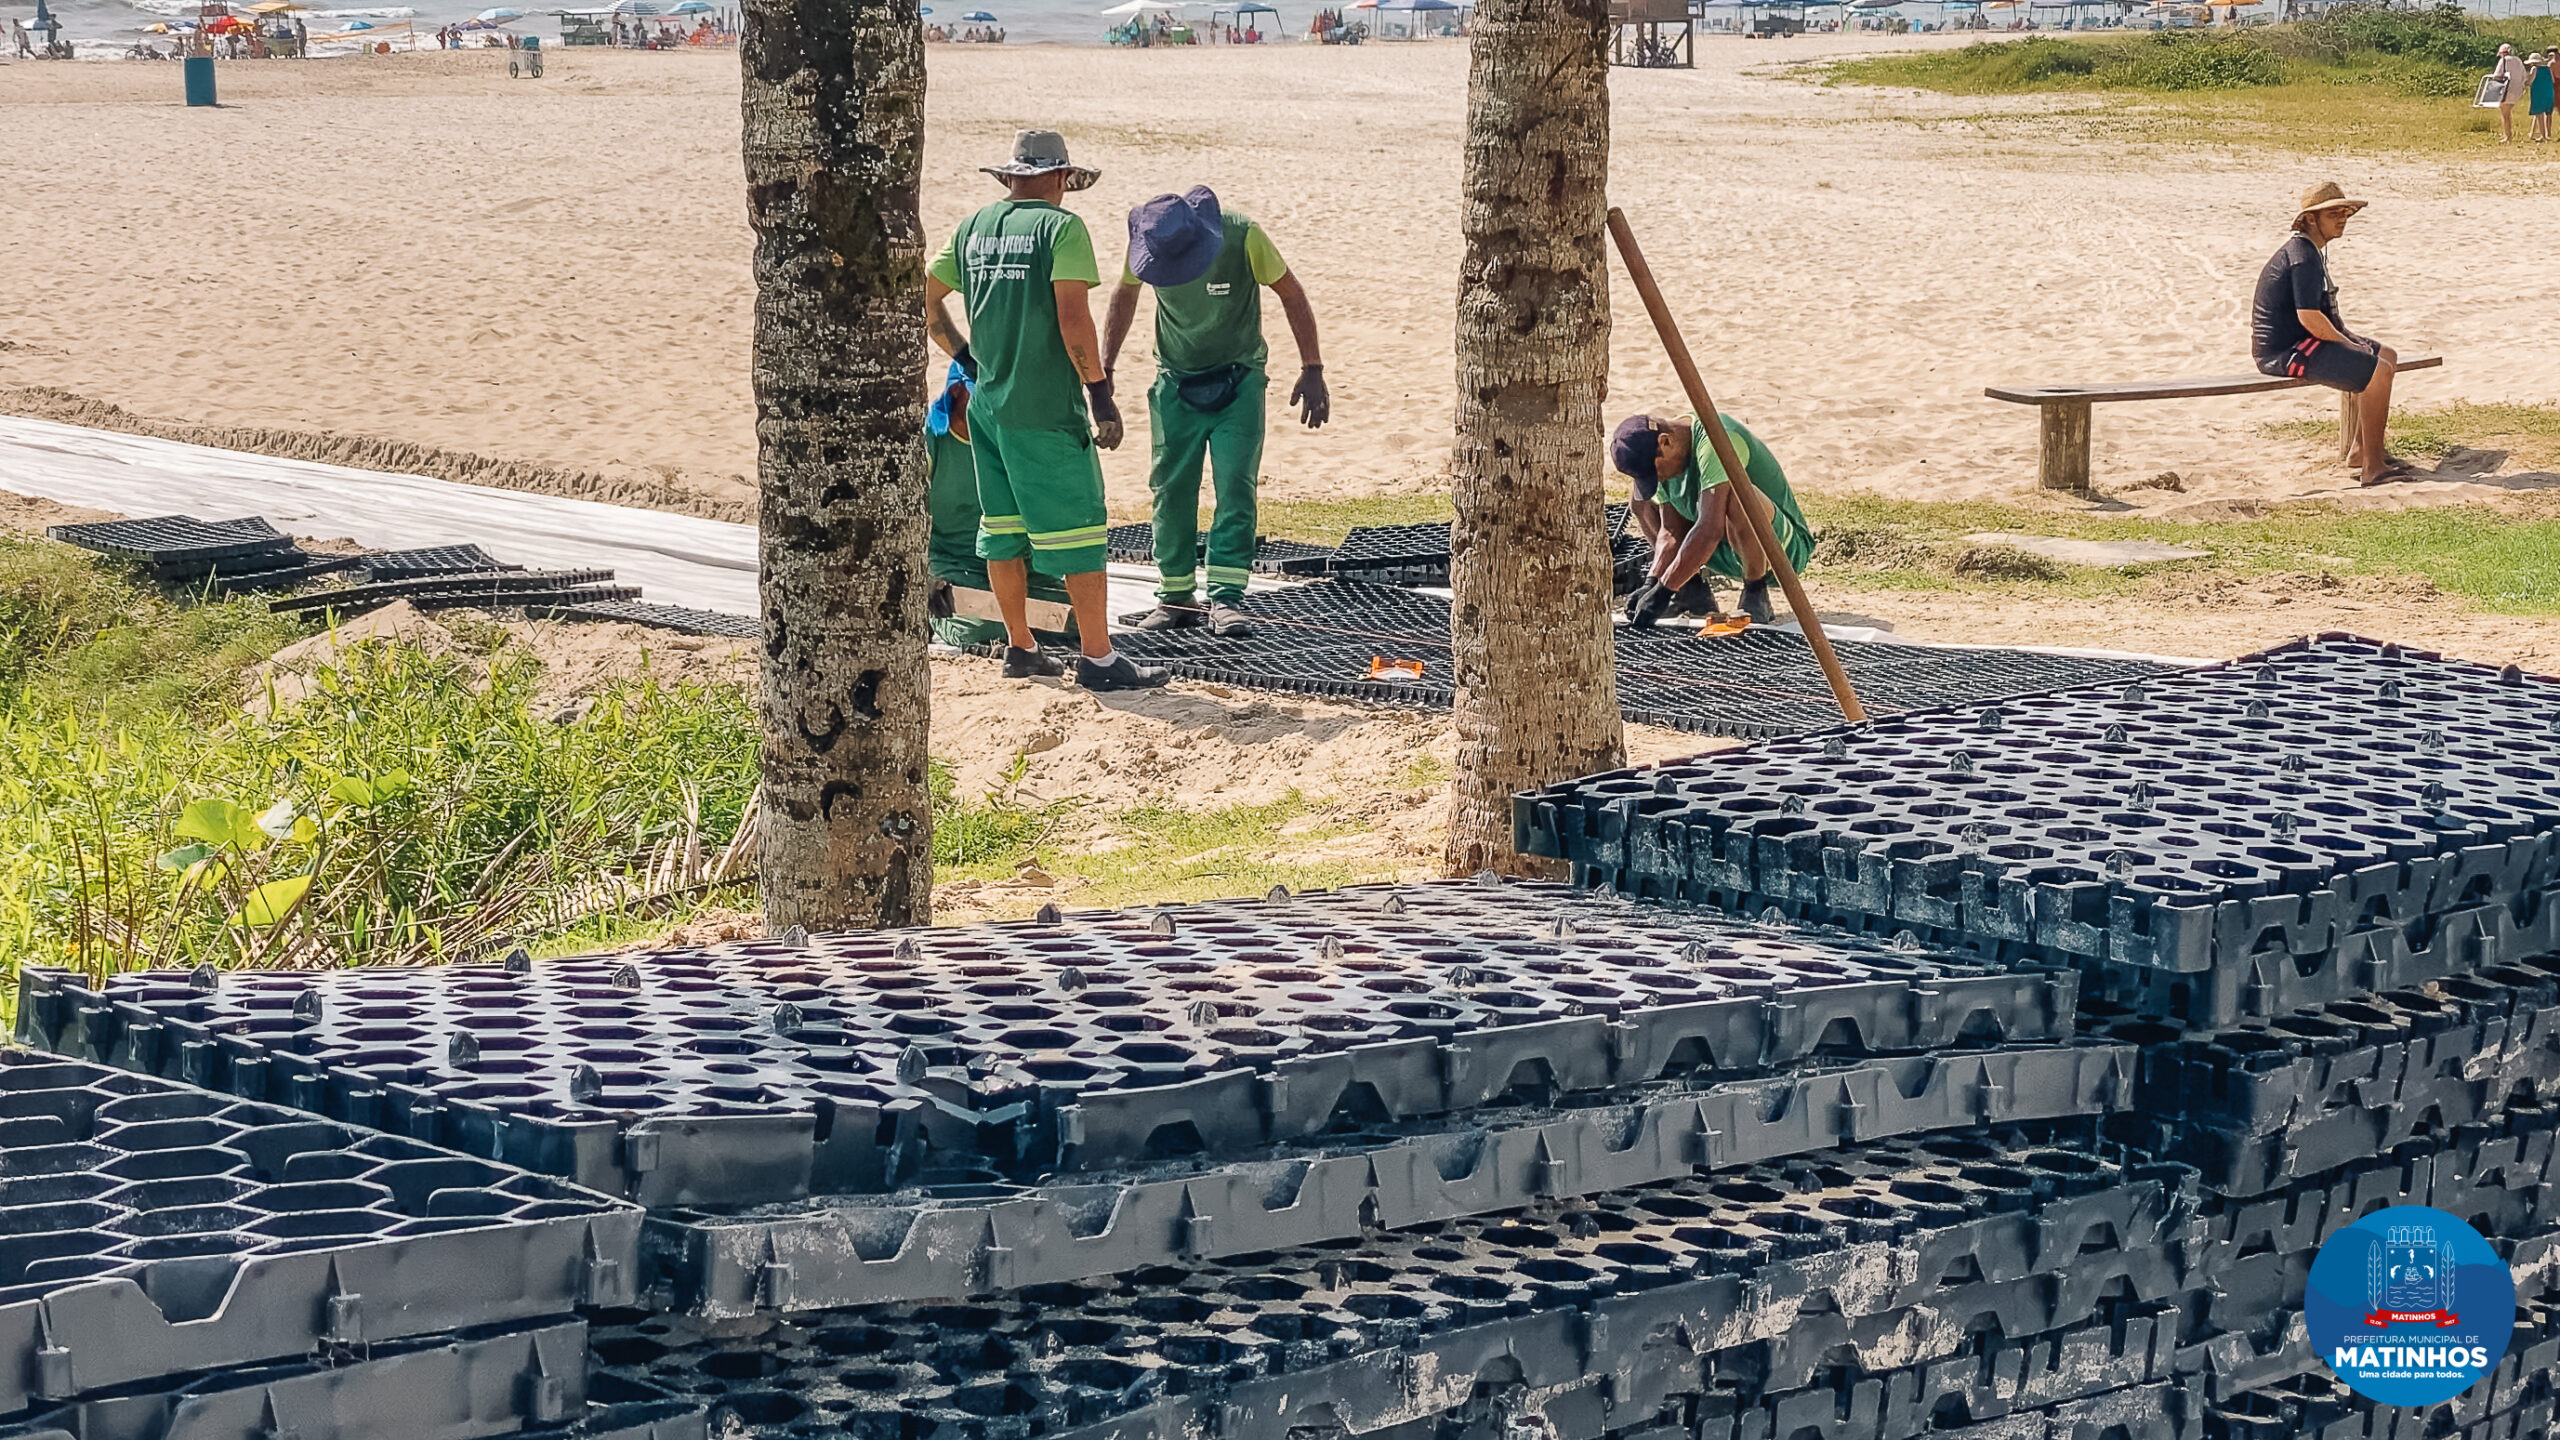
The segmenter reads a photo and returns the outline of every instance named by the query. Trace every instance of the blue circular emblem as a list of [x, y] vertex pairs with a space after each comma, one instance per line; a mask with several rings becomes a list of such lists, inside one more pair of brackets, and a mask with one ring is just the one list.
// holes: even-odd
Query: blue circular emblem
[[2314, 1351], [2348, 1388], [2381, 1404], [2416, 1407], [2441, 1403], [2471, 1388], [2505, 1356], [2515, 1322], [2516, 1302], [2513, 1275], [2484, 1239], [2463, 1220], [2433, 1207], [2403, 1206], [2381, 1210], [2332, 1235], [2322, 1245], [2310, 1269], [2305, 1306], [2306, 1328]]

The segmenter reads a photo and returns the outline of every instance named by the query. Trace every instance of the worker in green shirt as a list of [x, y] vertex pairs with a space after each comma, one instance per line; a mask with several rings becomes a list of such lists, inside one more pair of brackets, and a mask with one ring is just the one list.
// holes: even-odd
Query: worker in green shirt
[[[1677, 607], [1698, 615], [1715, 613], [1708, 572], [1742, 580], [1741, 612], [1758, 624], [1774, 619], [1767, 588], [1770, 565], [1701, 421], [1634, 415], [1623, 421], [1612, 438], [1612, 464], [1633, 482], [1632, 512], [1651, 544], [1653, 558], [1647, 581], [1628, 600], [1629, 623], [1647, 628]], [[1811, 560], [1814, 536], [1774, 455], [1756, 435], [1730, 416], [1721, 418], [1752, 486], [1770, 503], [1775, 534], [1790, 563], [1801, 571]]]
[[[954, 586], [983, 592], [989, 589], [986, 561], [976, 553], [976, 539], [982, 515], [967, 419], [972, 381], [955, 362], [928, 412], [925, 429], [930, 474], [928, 572], [938, 584], [930, 607], [934, 638], [965, 650], [1006, 638], [1002, 623], [957, 613], [949, 592]], [[1062, 603], [1069, 598], [1056, 579], [1035, 573], [1027, 578], [1031, 598]]]
[[[1010, 678], [1059, 675], [1064, 668], [1040, 651], [1027, 619], [1030, 570], [1061, 579], [1070, 598], [1082, 651], [1075, 677], [1089, 691], [1160, 687], [1168, 678], [1164, 668], [1139, 665], [1113, 650], [1107, 624], [1106, 507], [1097, 447], [1116, 448], [1123, 428], [1100, 352], [1087, 297], [1099, 278], [1089, 234], [1081, 219], [1060, 207], [1066, 193], [1094, 184], [1099, 172], [1072, 164], [1063, 137], [1052, 131], [1021, 131], [1011, 163], [983, 168], [1006, 187], [1009, 197], [984, 207], [962, 224], [927, 268], [926, 297], [929, 335], [977, 384], [968, 419], [981, 514], [975, 543], [1008, 630], [1003, 672]], [[966, 335], [955, 324], [945, 301], [959, 293], [969, 320]]]
[[[1208, 187], [1159, 196], [1130, 211], [1128, 261], [1105, 318], [1104, 365], [1111, 370], [1134, 321], [1141, 285], [1156, 293], [1155, 381], [1148, 393], [1152, 440], [1153, 542], [1159, 573], [1159, 606], [1135, 624], [1144, 629], [1206, 628], [1222, 637], [1249, 634], [1251, 626], [1237, 605], [1245, 593], [1257, 543], [1257, 493], [1265, 431], [1267, 350], [1262, 329], [1261, 289], [1267, 285], [1279, 299], [1299, 352], [1301, 372], [1288, 397], [1310, 429], [1324, 424], [1330, 413], [1315, 321], [1303, 288], [1256, 221], [1221, 205]], [[1198, 604], [1199, 496], [1204, 453], [1213, 477], [1215, 512], [1206, 558], [1207, 606]]]

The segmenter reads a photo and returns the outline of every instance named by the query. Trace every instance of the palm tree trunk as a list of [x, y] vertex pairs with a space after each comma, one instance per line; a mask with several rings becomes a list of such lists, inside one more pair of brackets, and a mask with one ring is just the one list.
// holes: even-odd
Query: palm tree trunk
[[1614, 685], [1610, 571], [1601, 487], [1610, 310], [1604, 234], [1608, 161], [1607, 0], [1485, 0], [1474, 19], [1462, 207], [1464, 253], [1458, 309], [1456, 442], [1453, 458], [1452, 612], [1458, 764], [1446, 863], [1450, 872], [1541, 873], [1545, 863], [1519, 856], [1512, 845], [1510, 796], [1516, 791], [1622, 764], [1623, 734]]
[[753, 367], [758, 431], [764, 805], [758, 857], [767, 925], [815, 930], [920, 923], [930, 915], [929, 678], [926, 660], [927, 459], [922, 441], [922, 235], [918, 199], [925, 78], [917, 0], [745, 0], [742, 52], [744, 154], [757, 286]]

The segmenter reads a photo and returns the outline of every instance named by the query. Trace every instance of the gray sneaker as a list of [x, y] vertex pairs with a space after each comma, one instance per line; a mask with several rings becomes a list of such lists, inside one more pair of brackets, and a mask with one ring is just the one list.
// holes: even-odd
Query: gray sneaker
[[1212, 613], [1198, 606], [1160, 602], [1154, 609], [1126, 619], [1124, 623], [1135, 629], [1147, 631], [1162, 631], [1202, 627], [1212, 622]]
[[1009, 679], [1023, 679], [1037, 677], [1057, 677], [1064, 675], [1064, 666], [1060, 661], [1037, 649], [1021, 649], [1008, 646], [1003, 658], [1003, 676]]
[[1092, 691], [1118, 691], [1156, 688], [1166, 685], [1172, 677], [1164, 667], [1139, 665], [1125, 655], [1116, 655], [1109, 665], [1096, 665], [1090, 658], [1079, 656], [1076, 668], [1077, 683], [1084, 689]]
[[1234, 605], [1212, 600], [1207, 613], [1207, 627], [1213, 635], [1223, 638], [1241, 638], [1255, 634], [1255, 627], [1250, 617]]

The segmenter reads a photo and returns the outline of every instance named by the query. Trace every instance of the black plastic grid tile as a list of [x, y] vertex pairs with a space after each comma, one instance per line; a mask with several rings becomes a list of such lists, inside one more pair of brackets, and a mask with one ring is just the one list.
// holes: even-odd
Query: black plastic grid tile
[[1675, 900], [1788, 913], [2082, 963], [2095, 996], [2190, 1025], [2218, 1027], [2560, 948], [2560, 928], [2544, 896], [2559, 875], [2560, 688], [2550, 681], [2332, 634], [2236, 661], [2117, 686], [2093, 686], [1929, 712], [1559, 785], [1516, 800], [1518, 842], [1533, 853], [1569, 855], [1582, 881]]
[[143, 562], [167, 578], [186, 573], [200, 573], [218, 562], [289, 549], [293, 540], [260, 516], [218, 521], [204, 521], [181, 515], [47, 526], [47, 538], [98, 552]]
[[370, 582], [383, 583], [445, 575], [475, 574], [492, 571], [521, 570], [521, 566], [502, 563], [475, 543], [411, 548], [387, 551], [368, 557], [363, 567]]
[[502, 570], [360, 584], [312, 594], [278, 599], [269, 605], [276, 614], [293, 614], [325, 609], [360, 611], [405, 598], [422, 604], [458, 595], [479, 595], [501, 603], [558, 603], [557, 596], [610, 581], [615, 573], [608, 569], [561, 571]]
[[1762, 1074], [1820, 1055], [1893, 1054], [2068, 1038], [2077, 988], [2069, 972], [1949, 964], [1915, 945], [1676, 913], [1488, 878], [972, 926], [857, 933], [530, 965], [318, 972], [147, 972], [111, 977], [100, 994], [69, 972], [22, 969], [19, 1035], [27, 1043], [420, 1136], [661, 1205], [733, 1205], [896, 1188], [918, 1177], [1036, 1178], [1185, 1156], [1251, 1154], [1351, 1122], [1465, 1113], [1522, 1097], [1621, 1091], [1660, 1080]]
[[2110, 1123], [2111, 1134], [2151, 1153], [2173, 1154], [2198, 1168], [2208, 1191], [2252, 1195], [2390, 1152], [2402, 1143], [2560, 1099], [2560, 959], [2544, 958], [2314, 1008], [2217, 1032], [2185, 1035], [2166, 1023], [2122, 1015], [2121, 1007], [2094, 1001], [2083, 1008], [2083, 1027], [2091, 1034], [2143, 1047], [2134, 1101]]
[[620, 600], [573, 604], [546, 604], [525, 606], [528, 618], [627, 623], [683, 634], [726, 639], [756, 639], [761, 633], [756, 617], [630, 600]]
[[[1283, 1440], [1312, 1413], [1357, 1436], [1462, 1410], [1491, 1382], [1557, 1395], [1601, 1380], [1624, 1413], [1649, 1416], [1713, 1383], [1752, 1399], [1808, 1389], [1846, 1365], [1871, 1374], [1974, 1354], [1986, 1332], [2023, 1337], [2107, 1324], [2146, 1352], [2171, 1343], [2196, 1284], [2186, 1252], [2193, 1194], [2178, 1166], [2121, 1169], [2097, 1155], [2028, 1132], [1890, 1144], [1610, 1196], [1545, 1216], [1457, 1222], [1428, 1233], [1137, 1272], [1099, 1285], [1044, 1286], [976, 1305], [886, 1306], [797, 1316], [760, 1327], [642, 1314], [597, 1317], [598, 1367], [713, 1405], [714, 1423], [746, 1436], [1137, 1437]], [[1748, 1377], [1700, 1364], [1719, 1354], [1748, 1360]]]
[[[522, 1433], [533, 1426], [568, 1428], [538, 1432], [589, 1440], [632, 1434], [632, 1421], [664, 1420], [637, 1433], [679, 1440], [689, 1407], [660, 1405], [655, 1417], [629, 1412], [594, 1417], [611, 1426], [600, 1430], [586, 1425], [587, 1325], [572, 1318], [511, 1328], [477, 1327], [458, 1334], [382, 1345], [360, 1358], [246, 1367], [164, 1385], [129, 1387], [110, 1397], [80, 1399], [15, 1422], [0, 1422], [0, 1440], [242, 1440], [246, 1437], [291, 1436], [298, 1440], [460, 1440]], [[703, 1433], [696, 1414], [691, 1434]]]
[[1467, 1126], [1378, 1126], [1215, 1170], [1157, 1167], [1125, 1178], [1043, 1187], [973, 1184], [855, 1204], [839, 1200], [722, 1216], [677, 1210], [653, 1217], [648, 1234], [652, 1280], [679, 1310], [706, 1317], [962, 1297], [1336, 1240], [1540, 1205], [1895, 1136], [1968, 1128], [1986, 1121], [2047, 1121], [2102, 1115], [2129, 1093], [2135, 1051], [2125, 1046], [2034, 1047], [1878, 1060], [1765, 1080], [1650, 1087], [1645, 1098], [1618, 1106], [1525, 1107], [1481, 1112]]
[[0, 1050], [0, 1413], [135, 1381], [507, 1320], [556, 1315], [634, 1295], [641, 1215], [621, 1203], [485, 1160], [95, 1066]]
[[[1254, 573], [1275, 576], [1304, 576], [1322, 574], [1335, 552], [1331, 547], [1265, 536], [1258, 537], [1251, 568]], [[1106, 559], [1116, 563], [1153, 566], [1155, 562], [1153, 526], [1145, 522], [1111, 526], [1106, 535]], [[1199, 553], [1206, 556], [1208, 541], [1207, 531], [1199, 534]]]
[[257, 563], [245, 568], [235, 562], [221, 562], [208, 573], [208, 582], [215, 591], [225, 593], [246, 590], [290, 591], [310, 582], [342, 574], [365, 564], [364, 554], [323, 555], [291, 549], [246, 558]]
[[2353, 1393], [2327, 1374], [2301, 1374], [2259, 1389], [2234, 1394], [2212, 1405], [2207, 1421], [2206, 1440], [2544, 1440], [2560, 1419], [2551, 1393], [2521, 1399], [2512, 1407], [2485, 1414], [2463, 1404], [2471, 1395], [2434, 1407], [2383, 1406]]
[[[1114, 638], [1120, 649], [1190, 680], [1436, 710], [1449, 706], [1454, 675], [1448, 602], [1445, 598], [1363, 580], [1329, 580], [1248, 594], [1240, 606], [1260, 623], [1251, 637], [1220, 638], [1201, 630], [1130, 632]], [[1840, 712], [1803, 637], [1769, 628], [1705, 640], [1686, 630], [1621, 630], [1615, 640], [1621, 712], [1631, 721], [1705, 734], [1767, 739], [1837, 724]], [[1980, 701], [2095, 681], [2118, 681], [2172, 671], [2160, 663], [2015, 651], [1841, 641], [1834, 645], [1867, 707], [1874, 715]], [[1379, 657], [1421, 661], [1424, 679], [1408, 684], [1370, 680], [1371, 660]]]

